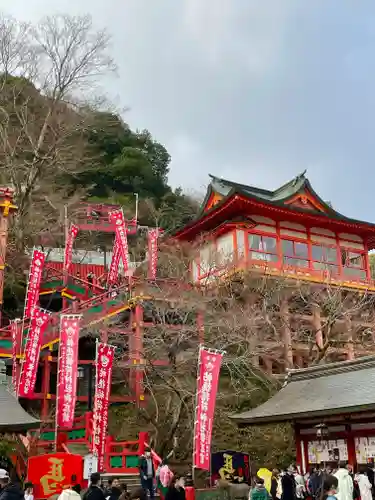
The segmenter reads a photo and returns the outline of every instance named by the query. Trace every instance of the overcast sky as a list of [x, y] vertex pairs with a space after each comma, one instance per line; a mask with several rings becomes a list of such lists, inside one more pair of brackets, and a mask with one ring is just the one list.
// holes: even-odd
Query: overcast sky
[[106, 26], [113, 37], [113, 55], [119, 67], [119, 77], [110, 82], [108, 92], [117, 104], [131, 108], [123, 117], [132, 127], [147, 128], [172, 154], [170, 181], [187, 189], [203, 190], [209, 173], [241, 182], [272, 189], [306, 169], [311, 182], [321, 196], [346, 215], [375, 222], [374, 195], [375, 167], [375, 0], [0, 0], [2, 10], [22, 19], [33, 20], [53, 12], [91, 13], [98, 27]]

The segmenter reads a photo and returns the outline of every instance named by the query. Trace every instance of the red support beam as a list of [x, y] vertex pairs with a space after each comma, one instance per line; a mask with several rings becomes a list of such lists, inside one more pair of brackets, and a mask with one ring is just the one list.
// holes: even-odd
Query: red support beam
[[[110, 403], [132, 402], [134, 402], [135, 398], [131, 396], [120, 396], [112, 395], [114, 396], [110, 396]], [[28, 399], [37, 400], [43, 400], [44, 398], [44, 394], [42, 393], [35, 393], [32, 395], [30, 395]], [[78, 396], [77, 394], [77, 401], [82, 402], [88, 402], [88, 396]], [[52, 394], [50, 396], [50, 400], [54, 401], [55, 399], [56, 401], [56, 395]]]
[[50, 397], [50, 386], [51, 366], [52, 358], [49, 353], [44, 356], [42, 364], [42, 392], [43, 396], [41, 412], [41, 418], [43, 421], [48, 419], [49, 415], [49, 409], [50, 403], [49, 405]]

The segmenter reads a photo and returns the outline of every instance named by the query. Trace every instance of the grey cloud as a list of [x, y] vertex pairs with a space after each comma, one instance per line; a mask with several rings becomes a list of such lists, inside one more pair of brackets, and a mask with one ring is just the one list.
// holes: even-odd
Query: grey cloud
[[369, 0], [354, 3], [349, 0], [316, 0], [309, 2], [298, 0], [129, 0], [88, 1], [0, 0], [1, 8], [23, 18], [35, 18], [55, 10], [77, 13], [90, 11], [98, 26], [106, 25], [113, 35], [113, 53], [119, 65], [119, 79], [108, 82], [107, 90], [119, 104], [131, 107], [125, 117], [132, 126], [146, 127], [167, 146], [173, 156], [171, 178], [173, 184], [201, 190], [210, 172], [237, 180], [273, 188], [308, 167], [308, 176], [323, 198], [330, 199], [339, 210], [354, 217], [374, 220], [371, 211], [373, 177], [373, 126], [375, 106], [374, 92], [375, 4]]

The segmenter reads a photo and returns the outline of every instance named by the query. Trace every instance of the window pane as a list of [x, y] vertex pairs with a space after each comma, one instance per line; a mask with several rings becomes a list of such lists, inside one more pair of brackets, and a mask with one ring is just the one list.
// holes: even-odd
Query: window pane
[[284, 256], [283, 261], [285, 265], [289, 265], [295, 267], [308, 267], [308, 261], [294, 258], [285, 257]]
[[249, 243], [249, 248], [258, 250], [260, 249], [261, 237], [262, 236], [251, 234], [250, 233], [248, 237]]
[[262, 250], [266, 252], [274, 253], [278, 253], [276, 251], [276, 238], [265, 236], [263, 236], [262, 239]]
[[339, 273], [339, 269], [337, 265], [327, 265], [327, 268], [330, 273], [334, 275], [338, 275]]
[[347, 265], [354, 267], [362, 268], [363, 267], [362, 262], [362, 255], [352, 252], [348, 252], [348, 261]]
[[319, 245], [312, 245], [312, 259], [315, 261], [324, 261], [324, 254], [323, 247]]
[[337, 252], [336, 248], [327, 248], [325, 249], [326, 257], [326, 261], [328, 262], [337, 263]]
[[254, 251], [250, 253], [250, 259], [255, 260], [260, 260], [268, 262], [277, 262], [278, 260], [278, 256], [279, 255], [256, 252], [254, 252]]
[[307, 244], [303, 243], [296, 242], [294, 245], [295, 255], [301, 258], [303, 258], [307, 259], [308, 257], [308, 248]]
[[283, 255], [292, 256], [294, 255], [294, 251], [293, 242], [289, 240], [282, 240], [282, 251]]
[[276, 238], [267, 236], [262, 236], [253, 234], [249, 234], [249, 248], [262, 252], [273, 253], [277, 253], [276, 248]]
[[346, 276], [354, 277], [359, 278], [366, 278], [366, 272], [363, 270], [352, 267], [344, 267], [343, 271]]
[[337, 275], [338, 273], [338, 266], [330, 264], [323, 262], [313, 262], [313, 269], [321, 271], [325, 271], [330, 273], [331, 274]]
[[336, 248], [321, 246], [323, 245], [312, 245], [312, 259], [315, 261], [337, 263], [337, 253]]

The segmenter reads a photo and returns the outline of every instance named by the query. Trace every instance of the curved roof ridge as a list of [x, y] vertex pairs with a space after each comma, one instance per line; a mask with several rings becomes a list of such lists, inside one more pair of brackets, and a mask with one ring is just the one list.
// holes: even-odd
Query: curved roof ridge
[[308, 179], [305, 175], [308, 170], [304, 170], [303, 172], [297, 175], [292, 179], [286, 182], [280, 186], [273, 190], [266, 189], [255, 186], [237, 182], [222, 178], [209, 173], [208, 175], [212, 180], [222, 184], [222, 183], [227, 184], [234, 187], [235, 186], [240, 188], [257, 192], [261, 192], [265, 194], [274, 195], [284, 190], [288, 187], [291, 186], [295, 187], [301, 180], [301, 186], [300, 184], [299, 189], [307, 182], [310, 184]]
[[[306, 369], [292, 370], [288, 371], [287, 383], [274, 395], [266, 402], [253, 409], [229, 416], [239, 424], [249, 424], [294, 421], [301, 419], [314, 418], [324, 419], [331, 415], [343, 415], [375, 410], [375, 401], [373, 393], [373, 388], [375, 381], [375, 356], [369, 356], [349, 361], [311, 367]], [[367, 384], [362, 384], [365, 379]]]
[[229, 185], [233, 187], [237, 187], [241, 189], [244, 189], [257, 192], [261, 192], [265, 194], [271, 195], [276, 191], [273, 191], [262, 188], [232, 181], [219, 177], [215, 176], [211, 174], [208, 174], [211, 179], [219, 183], [224, 183]]
[[307, 368], [297, 369], [292, 369], [288, 370], [287, 384], [299, 380], [304, 380], [326, 376], [352, 371], [360, 370], [372, 367], [375, 367], [375, 355], [371, 355], [352, 360], [342, 361], [338, 362], [312, 366]]

